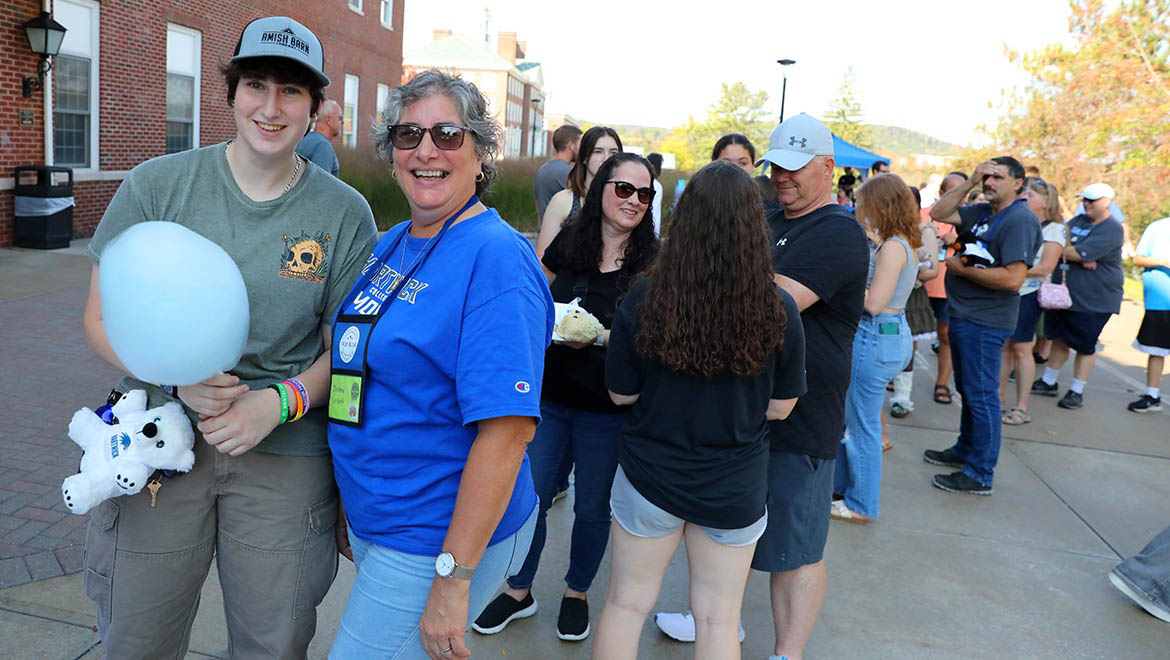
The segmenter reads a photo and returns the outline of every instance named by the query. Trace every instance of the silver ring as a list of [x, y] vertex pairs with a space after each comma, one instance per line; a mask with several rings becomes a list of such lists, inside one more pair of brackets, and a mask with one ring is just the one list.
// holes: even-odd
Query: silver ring
[[440, 649], [440, 654], [450, 654], [453, 650], [453, 646], [450, 646], [444, 649]]

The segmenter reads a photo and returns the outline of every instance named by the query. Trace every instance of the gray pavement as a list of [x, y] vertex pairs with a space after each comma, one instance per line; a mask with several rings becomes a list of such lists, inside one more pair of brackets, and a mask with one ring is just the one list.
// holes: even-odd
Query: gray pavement
[[[833, 522], [826, 554], [830, 582], [825, 607], [807, 651], [806, 658], [1170, 658], [1170, 627], [1135, 607], [1107, 582], [1106, 573], [1170, 522], [1170, 413], [1136, 416], [1123, 408], [1144, 386], [1144, 357], [1130, 347], [1142, 309], [1129, 302], [1102, 335], [1105, 346], [1086, 391], [1083, 410], [1059, 410], [1051, 398], [1033, 399], [1033, 423], [1005, 429], [994, 497], [980, 498], [943, 493], [928, 484], [938, 468], [921, 462], [922, 449], [948, 447], [957, 429], [959, 405], [941, 406], [929, 400], [936, 360], [925, 345], [916, 356], [915, 412], [905, 420], [889, 420], [894, 449], [885, 455], [881, 519], [866, 527]], [[118, 374], [87, 350], [80, 324], [90, 268], [79, 243], [69, 250], [46, 252], [0, 248], [0, 385], [2, 392], [0, 450], [0, 658], [97, 658], [103, 656], [91, 602], [85, 597], [80, 571], [84, 518], [65, 513], [59, 502], [59, 481], [75, 470], [80, 453], [65, 436], [66, 422], [77, 407], [99, 403]], [[540, 612], [493, 637], [468, 634], [475, 657], [586, 658], [591, 642], [565, 643], [555, 637], [555, 620], [567, 558], [572, 496], [550, 511], [549, 541], [535, 588]], [[213, 573], [206, 584], [191, 643], [190, 658], [226, 657], [227, 644], [217, 578]], [[766, 658], [772, 647], [772, 629], [766, 576], [754, 574], [745, 596], [743, 657]], [[345, 562], [320, 612], [311, 658], [325, 657], [353, 578], [352, 566]], [[687, 601], [686, 558], [681, 549], [670, 566], [658, 603], [660, 609], [683, 609]], [[643, 632], [640, 658], [691, 658], [692, 648], [665, 639], [648, 620]], [[590, 594], [594, 623], [603, 603], [609, 578], [607, 558]], [[1069, 382], [1071, 363], [1062, 373], [1062, 387]]]

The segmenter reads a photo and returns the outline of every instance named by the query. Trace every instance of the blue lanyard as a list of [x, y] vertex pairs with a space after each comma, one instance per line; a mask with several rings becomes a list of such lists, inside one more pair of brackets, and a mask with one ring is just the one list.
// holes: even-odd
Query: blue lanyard
[[[407, 273], [400, 274], [400, 280], [390, 293], [385, 302], [374, 316], [380, 318], [395, 299], [402, 288], [418, 271], [456, 219], [479, 201], [478, 195], [473, 194], [466, 204], [446, 221], [430, 246], [426, 248], [424, 253], [417, 257]], [[345, 303], [339, 306], [332, 323], [336, 324], [337, 317], [341, 314], [344, 307], [354, 300], [355, 296], [363, 290], [377, 276], [379, 269], [371, 265], [369, 275], [359, 278], [345, 299]], [[393, 254], [401, 243], [408, 240], [407, 236], [411, 223], [407, 222], [391, 248], [386, 254]]]
[[[1018, 198], [997, 214], [992, 222], [986, 238], [980, 237], [976, 237], [988, 244], [993, 240], [994, 234], [999, 223], [1010, 209], [1017, 204], [1026, 201]], [[982, 224], [990, 215], [977, 221], [976, 226]], [[973, 225], [972, 231], [973, 235], [975, 227]]]

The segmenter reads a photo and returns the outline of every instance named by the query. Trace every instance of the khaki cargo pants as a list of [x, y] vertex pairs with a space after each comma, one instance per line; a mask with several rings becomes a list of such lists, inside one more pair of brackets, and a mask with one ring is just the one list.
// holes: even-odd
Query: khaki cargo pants
[[109, 659], [181, 658], [186, 654], [203, 584], [214, 556], [223, 592], [231, 658], [303, 658], [316, 627], [316, 610], [337, 573], [337, 555], [335, 533], [337, 497], [330, 456], [301, 457], [249, 452], [236, 458], [218, 453], [196, 432], [196, 462], [192, 471], [163, 481], [154, 509], [147, 489], [135, 495], [111, 498], [92, 511], [85, 549], [85, 589], [98, 608], [99, 628]]

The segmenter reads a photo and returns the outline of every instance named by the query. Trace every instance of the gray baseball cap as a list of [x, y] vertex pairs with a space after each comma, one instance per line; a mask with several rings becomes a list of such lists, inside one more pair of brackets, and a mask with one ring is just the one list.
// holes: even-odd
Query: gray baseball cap
[[279, 57], [292, 60], [310, 69], [324, 86], [328, 86], [330, 81], [323, 71], [323, 49], [320, 41], [313, 32], [300, 23], [288, 17], [275, 16], [255, 19], [245, 27], [238, 42], [231, 61], [257, 57]]
[[804, 112], [787, 119], [772, 132], [769, 148], [755, 164], [758, 167], [767, 161], [786, 170], [795, 171], [801, 169], [817, 156], [834, 156], [834, 146], [832, 132], [821, 122]]

